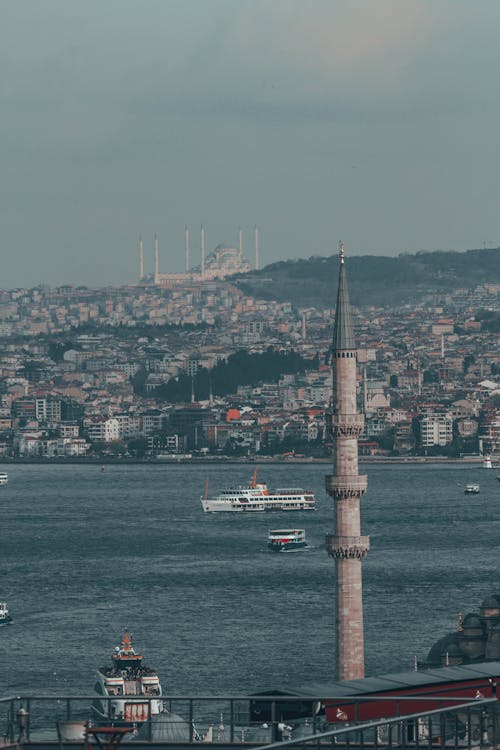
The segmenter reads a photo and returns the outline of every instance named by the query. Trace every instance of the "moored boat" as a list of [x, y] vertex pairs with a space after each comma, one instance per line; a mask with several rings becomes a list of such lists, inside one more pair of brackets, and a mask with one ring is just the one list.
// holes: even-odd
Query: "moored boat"
[[274, 489], [269, 489], [266, 483], [258, 482], [255, 470], [252, 480], [248, 486], [240, 486], [223, 490], [217, 495], [211, 498], [208, 495], [208, 486], [207, 484], [205, 495], [200, 498], [204, 512], [247, 512], [270, 511], [292, 511], [313, 510], [315, 506], [315, 499], [314, 494], [301, 488], [293, 487]]
[[0, 602], [0, 626], [7, 625], [12, 622], [12, 618], [9, 614], [9, 611], [5, 602]]
[[275, 552], [282, 552], [301, 549], [307, 547], [307, 543], [305, 537], [305, 529], [277, 529], [268, 531], [268, 545], [269, 549]]
[[100, 697], [94, 700], [92, 708], [99, 719], [123, 725], [140, 724], [152, 717], [163, 712], [164, 707], [159, 677], [156, 671], [143, 665], [143, 657], [135, 652], [133, 648], [130, 634], [126, 631], [121, 644], [115, 648], [115, 652], [112, 656], [112, 666], [99, 668], [95, 688]]
[[479, 494], [480, 490], [480, 485], [475, 483], [470, 483], [466, 485], [465, 490], [464, 489], [465, 494]]
[[5, 472], [0, 472], [0, 485], [4, 485], [8, 483], [8, 474]]

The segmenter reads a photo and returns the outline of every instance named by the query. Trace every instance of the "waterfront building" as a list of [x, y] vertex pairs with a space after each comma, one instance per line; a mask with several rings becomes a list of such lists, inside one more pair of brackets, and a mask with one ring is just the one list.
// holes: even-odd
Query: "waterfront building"
[[327, 553], [335, 560], [336, 584], [336, 645], [337, 679], [352, 680], [364, 677], [364, 648], [362, 590], [362, 561], [369, 549], [369, 536], [360, 536], [360, 499], [367, 489], [367, 477], [358, 473], [358, 439], [364, 428], [364, 415], [357, 412], [356, 393], [356, 348], [346, 278], [344, 245], [340, 243], [340, 268], [332, 353], [333, 393], [328, 422], [333, 442], [334, 474], [326, 476], [326, 489], [334, 502], [335, 532], [326, 536]]

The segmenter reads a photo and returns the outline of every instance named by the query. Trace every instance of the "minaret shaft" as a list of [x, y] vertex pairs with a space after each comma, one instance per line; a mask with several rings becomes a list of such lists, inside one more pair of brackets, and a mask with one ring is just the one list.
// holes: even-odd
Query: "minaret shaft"
[[327, 551], [335, 560], [336, 590], [337, 677], [341, 680], [364, 678], [364, 650], [362, 588], [362, 561], [369, 549], [369, 537], [361, 535], [360, 512], [360, 499], [367, 489], [367, 477], [358, 474], [358, 438], [364, 428], [364, 415], [357, 412], [356, 389], [356, 350], [345, 273], [345, 253], [341, 242], [340, 253], [340, 271], [332, 356], [333, 394], [331, 410], [329, 414], [329, 426], [333, 442], [333, 474], [326, 477], [326, 488], [334, 502], [335, 531], [326, 538]]
[[360, 606], [362, 598], [362, 564], [361, 559], [338, 559], [336, 563], [337, 595], [337, 601], [342, 607], [341, 616], [337, 616], [337, 658], [339, 666], [339, 672], [338, 676], [340, 680], [364, 678], [364, 643], [362, 610]]

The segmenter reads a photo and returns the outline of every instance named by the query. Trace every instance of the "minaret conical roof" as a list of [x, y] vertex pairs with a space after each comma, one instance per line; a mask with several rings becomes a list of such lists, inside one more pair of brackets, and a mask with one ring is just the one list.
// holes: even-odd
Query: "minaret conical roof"
[[354, 335], [345, 269], [345, 262], [344, 245], [340, 241], [339, 250], [340, 265], [339, 280], [333, 338], [333, 346], [334, 350], [351, 350], [356, 349], [356, 344]]

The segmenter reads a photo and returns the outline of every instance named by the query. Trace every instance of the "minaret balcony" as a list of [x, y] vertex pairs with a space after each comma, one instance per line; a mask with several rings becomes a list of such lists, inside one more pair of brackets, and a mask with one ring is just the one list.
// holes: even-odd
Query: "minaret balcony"
[[329, 475], [325, 475], [325, 485], [327, 493], [335, 500], [343, 500], [353, 498], [359, 498], [366, 492], [367, 486], [367, 475], [354, 475], [350, 476], [346, 475], [341, 476]]
[[367, 554], [370, 548], [370, 540], [369, 536], [359, 536], [355, 537], [343, 536], [337, 536], [333, 534], [328, 534], [325, 541], [328, 554], [335, 559], [363, 559]]
[[341, 414], [327, 413], [327, 428], [331, 435], [336, 438], [340, 437], [351, 438], [358, 438], [361, 434], [364, 428], [364, 415], [359, 413], [351, 414]]

